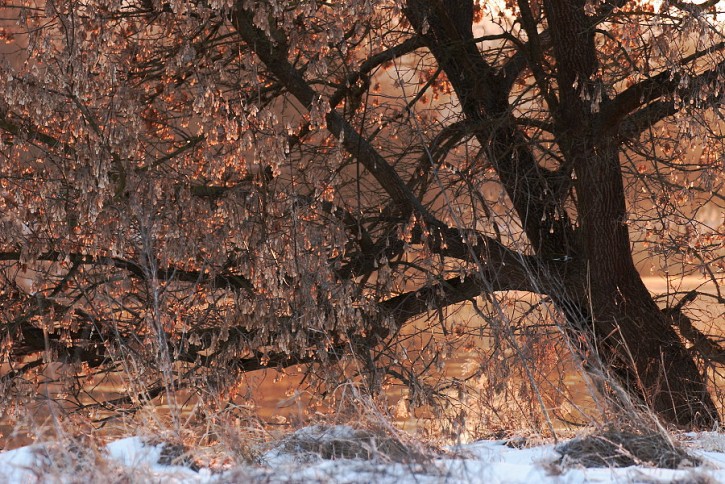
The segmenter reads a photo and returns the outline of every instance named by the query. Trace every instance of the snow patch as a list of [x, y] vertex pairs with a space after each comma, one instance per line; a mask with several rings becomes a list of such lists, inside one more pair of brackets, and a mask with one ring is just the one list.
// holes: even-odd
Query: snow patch
[[[313, 426], [302, 429], [283, 440], [279, 445], [264, 455], [259, 465], [241, 465], [217, 474], [208, 469], [195, 470], [171, 463], [166, 455], [171, 444], [152, 443], [140, 437], [130, 437], [110, 443], [101, 454], [105, 459], [83, 459], [83, 449], [64, 460], [54, 444], [38, 444], [0, 453], [0, 482], [15, 483], [55, 482], [64, 483], [78, 482], [85, 476], [94, 476], [94, 480], [204, 484], [234, 482], [305, 483], [329, 483], [352, 484], [374, 482], [383, 484], [484, 483], [560, 483], [575, 484], [593, 482], [725, 482], [725, 435], [714, 433], [688, 434], [688, 450], [704, 460], [702, 464], [691, 469], [663, 469], [640, 466], [609, 468], [566, 467], [555, 463], [560, 457], [553, 445], [539, 445], [526, 448], [511, 448], [502, 441], [482, 441], [450, 448], [447, 453], [402, 461], [387, 459], [379, 450], [384, 436], [343, 426]], [[91, 467], [78, 470], [79, 463]], [[88, 448], [87, 455], [96, 455]]]

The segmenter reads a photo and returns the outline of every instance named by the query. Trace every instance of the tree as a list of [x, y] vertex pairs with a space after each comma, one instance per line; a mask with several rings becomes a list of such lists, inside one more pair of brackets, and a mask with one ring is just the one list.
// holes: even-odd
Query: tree
[[725, 42], [717, 2], [653, 4], [620, 0], [520, 0], [499, 5], [470, 0], [386, 2], [160, 1], [56, 0], [19, 5], [4, 2], [6, 57], [0, 77], [2, 224], [2, 329], [5, 384], [33, 374], [52, 362], [74, 363], [69, 380], [135, 363], [138, 388], [153, 396], [213, 375], [218, 385], [231, 385], [237, 371], [320, 362], [331, 367], [352, 355], [375, 375], [382, 368], [412, 386], [416, 374], [392, 353], [411, 319], [462, 302], [515, 290], [540, 296], [556, 311], [566, 339], [593, 372], [600, 360], [625, 390], [668, 422], [688, 427], [711, 426], [719, 417], [703, 370], [725, 361], [721, 347], [682, 312], [696, 291], [661, 310], [641, 280], [632, 252], [645, 246], [680, 262], [680, 273], [702, 272], [714, 282], [720, 304], [723, 275], [722, 218], [707, 226], [691, 209], [707, 205], [722, 210], [722, 96]]

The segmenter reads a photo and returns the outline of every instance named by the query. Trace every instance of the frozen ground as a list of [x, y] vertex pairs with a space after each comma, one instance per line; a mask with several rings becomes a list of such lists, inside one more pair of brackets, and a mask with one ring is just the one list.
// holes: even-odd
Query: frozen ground
[[555, 462], [561, 457], [553, 444], [518, 448], [503, 441], [482, 441], [451, 448], [437, 455], [412, 453], [389, 442], [377, 441], [373, 435], [342, 426], [330, 427], [314, 426], [302, 429], [260, 457], [258, 464], [242, 465], [221, 470], [201, 469], [184, 462], [183, 451], [167, 444], [151, 444], [138, 437], [131, 437], [110, 443], [100, 452], [92, 452], [73, 445], [62, 448], [58, 445], [38, 444], [0, 453], [0, 482], [17, 483], [49, 482], [68, 483], [82, 482], [227, 483], [368, 483], [415, 484], [438, 483], [506, 483], [674, 482], [725, 482], [725, 435], [713, 432], [686, 435], [680, 440], [690, 454], [702, 459], [702, 463], [693, 467], [684, 462], [683, 468], [674, 470], [637, 466], [621, 468], [586, 468], [579, 466], [563, 466]]

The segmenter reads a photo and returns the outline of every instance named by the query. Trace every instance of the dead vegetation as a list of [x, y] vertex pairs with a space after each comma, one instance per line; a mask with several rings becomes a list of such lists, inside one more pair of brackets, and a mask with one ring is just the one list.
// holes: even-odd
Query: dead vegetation
[[283, 440], [278, 449], [285, 453], [291, 454], [304, 461], [320, 458], [329, 460], [342, 459], [356, 459], [401, 462], [420, 461], [426, 457], [418, 450], [407, 445], [400, 439], [379, 430], [363, 429], [356, 429], [345, 426], [334, 426], [316, 425], [301, 429]]
[[689, 454], [679, 447], [671, 440], [658, 432], [652, 432], [622, 429], [611, 427], [602, 431], [574, 439], [557, 447], [557, 451], [562, 456], [555, 464], [563, 468], [580, 466], [589, 468], [594, 467], [626, 467], [638, 465], [671, 469], [678, 469], [697, 466], [701, 463], [700, 459]]

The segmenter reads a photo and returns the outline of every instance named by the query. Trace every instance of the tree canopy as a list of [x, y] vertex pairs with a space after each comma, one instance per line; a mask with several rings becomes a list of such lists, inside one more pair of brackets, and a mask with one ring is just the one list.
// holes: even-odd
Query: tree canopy
[[[695, 297], [723, 305], [723, 97], [725, 93], [725, 13], [717, 2], [596, 0], [408, 1], [54, 0], [17, 3], [2, 0], [3, 58], [0, 75], [0, 219], [2, 383], [16, 399], [34, 394], [27, 386], [52, 363], [67, 363], [62, 380], [73, 389], [88, 375], [134, 368], [129, 395], [110, 403], [133, 404], [141, 392], [154, 396], [180, 387], [232, 387], [242, 371], [310, 364], [325, 378], [359, 372], [377, 389], [389, 378], [419, 390], [424, 372], [438, 365], [448, 350], [433, 337], [415, 354], [406, 345], [413, 322], [427, 316], [443, 338], [455, 339], [461, 330], [445, 310], [470, 300], [476, 309], [475, 331], [492, 338], [491, 354], [536, 326], [525, 316], [510, 318], [502, 301], [527, 300], [563, 350], [569, 348], [592, 375], [606, 373], [631, 396], [671, 424], [708, 427], [720, 417], [712, 392], [725, 356], [710, 321], [699, 321], [686, 309]], [[670, 290], [664, 306], [647, 291], [639, 272], [677, 276], [694, 275], [709, 280], [712, 292]]]

